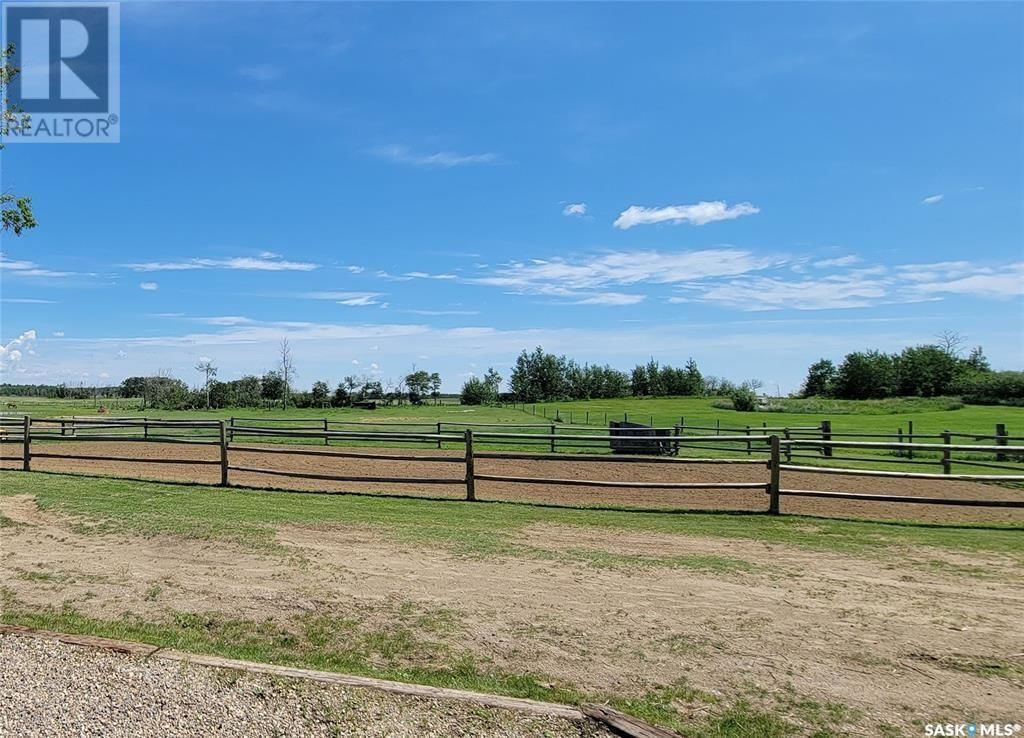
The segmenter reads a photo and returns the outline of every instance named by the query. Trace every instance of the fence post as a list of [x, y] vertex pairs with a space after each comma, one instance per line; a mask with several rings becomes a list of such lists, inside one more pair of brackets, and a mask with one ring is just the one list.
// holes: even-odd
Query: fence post
[[[791, 445], [787, 443], [785, 449], [786, 460], [787, 464], [792, 463], [792, 449]], [[784, 436], [787, 441], [791, 440], [791, 433], [788, 427], [784, 429]]]
[[751, 433], [751, 426], [747, 424], [745, 431], [745, 435], [748, 436], [748, 440], [746, 442], [746, 450], [748, 455], [751, 455], [752, 451], [751, 444], [749, 437]]
[[590, 417], [590, 411], [586, 411], [585, 422], [585, 424], [589, 426], [590, 424], [590, 420], [589, 415]]
[[673, 456], [679, 456], [680, 442], [678, 439], [681, 434], [681, 425], [674, 425], [673, 436], [677, 439], [674, 443], [673, 448]]
[[570, 410], [569, 413], [569, 420], [568, 422], [571, 426], [573, 423], [573, 411]]
[[144, 439], [148, 439], [149, 435], [148, 430], [149, 430], [148, 425], [148, 419], [145, 417], [142, 418], [143, 421]]
[[[897, 434], [898, 438], [898, 443], [903, 444], [903, 428], [899, 426]], [[898, 458], [905, 455], [904, 449], [900, 449], [895, 454]]]
[[[1000, 423], [995, 425], [995, 441], [996, 445], [1003, 446], [1007, 445], [1007, 432], [1005, 424]], [[1003, 453], [997, 453], [995, 457], [996, 461], [1007, 461], [1007, 455]]]
[[62, 419], [60, 422], [60, 434], [62, 437], [66, 435], [66, 430], [65, 423], [66, 421]]
[[557, 421], [561, 421], [560, 413], [560, 409], [556, 409], [555, 412], [555, 420]]
[[224, 420], [220, 420], [219, 427], [220, 462], [221, 474], [221, 480], [220, 485], [225, 487], [229, 486], [228, 477], [228, 447], [226, 426]]
[[[832, 426], [830, 420], [821, 420], [821, 433], [822, 441], [832, 441]], [[833, 448], [830, 446], [822, 446], [821, 449], [824, 456], [829, 457], [833, 456]]]
[[328, 423], [328, 419], [325, 417], [323, 420], [324, 442], [324, 445], [327, 446], [329, 445], [329, 438], [327, 434], [329, 430]]
[[550, 452], [553, 453], [556, 451], [556, 443], [555, 441], [556, 427], [553, 423], [550, 427], [551, 438], [550, 441]]
[[[949, 449], [943, 449], [942, 456], [942, 463], [943, 469], [942, 473], [947, 475], [951, 473], [951, 468], [952, 464], [951, 453]], [[951, 434], [948, 430], [944, 430], [941, 435], [943, 440], [943, 444], [947, 445], [951, 443]]]
[[[914, 443], [913, 421], [908, 419], [908, 443]], [[914, 451], [911, 447], [911, 449], [907, 449], [907, 458], [912, 460]]]
[[769, 439], [770, 447], [770, 459], [769, 466], [770, 476], [768, 488], [769, 496], [769, 514], [776, 515], [780, 514], [780, 479], [781, 475], [780, 462], [780, 443], [778, 435], [772, 434]]
[[234, 433], [235, 418], [236, 417], [232, 416], [229, 418], [228, 439], [229, 443], [234, 441], [233, 433]]
[[720, 418], [716, 420], [716, 435], [721, 435], [721, 422]]
[[31, 440], [31, 422], [30, 417], [26, 414], [23, 419], [23, 471], [31, 471], [31, 462], [30, 464], [31, 454], [30, 448]]
[[628, 423], [628, 413], [624, 412], [623, 417], [623, 421], [624, 423]]
[[442, 448], [442, 442], [440, 436], [442, 432], [442, 422], [438, 421], [436, 424], [436, 431], [438, 436], [437, 443], [437, 448], [440, 449]]
[[464, 433], [465, 457], [465, 474], [466, 496], [466, 501], [475, 501], [475, 475], [473, 445], [473, 437], [471, 429], [466, 429]]
[[608, 422], [607, 417], [607, 413], [605, 410], [604, 415], [604, 420], [603, 425], [607, 426]]

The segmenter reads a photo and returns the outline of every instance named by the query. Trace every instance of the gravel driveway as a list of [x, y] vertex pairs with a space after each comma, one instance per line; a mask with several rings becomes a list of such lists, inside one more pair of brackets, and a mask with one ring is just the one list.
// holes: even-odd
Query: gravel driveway
[[178, 663], [144, 659], [65, 645], [57, 642], [17, 636], [0, 636], [0, 736], [141, 736], [180, 737], [235, 736], [248, 738], [262, 736], [544, 736], [555, 738], [596, 738], [609, 735], [601, 729], [586, 723], [523, 714], [457, 702], [401, 697], [365, 689], [352, 689]]

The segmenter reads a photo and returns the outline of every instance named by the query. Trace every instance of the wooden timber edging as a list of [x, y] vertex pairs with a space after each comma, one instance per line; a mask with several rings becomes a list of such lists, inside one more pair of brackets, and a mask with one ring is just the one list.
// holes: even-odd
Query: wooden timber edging
[[408, 697], [466, 702], [490, 708], [508, 710], [575, 721], [590, 719], [600, 723], [617, 734], [632, 738], [679, 738], [676, 733], [652, 726], [640, 720], [616, 711], [606, 706], [586, 704], [580, 707], [455, 689], [414, 684], [364, 677], [189, 653], [138, 642], [83, 635], [68, 634], [0, 623], [0, 634], [57, 641], [68, 645], [103, 650], [143, 658], [149, 658], [223, 669], [230, 669], [260, 674], [306, 680], [350, 688], [371, 689]]

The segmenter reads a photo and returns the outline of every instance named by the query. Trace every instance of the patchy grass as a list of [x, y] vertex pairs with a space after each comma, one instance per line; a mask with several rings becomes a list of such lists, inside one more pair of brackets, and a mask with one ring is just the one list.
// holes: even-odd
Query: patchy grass
[[[113, 621], [87, 617], [69, 607], [28, 610], [7, 590], [0, 590], [0, 621], [47, 630], [136, 641], [191, 652], [247, 660], [571, 704], [603, 702], [649, 722], [671, 728], [686, 737], [749, 738], [796, 736], [830, 723], [813, 711], [787, 718], [788, 705], [784, 703], [767, 709], [754, 707], [744, 699], [734, 702], [693, 688], [682, 681], [634, 695], [613, 695], [580, 691], [571, 685], [556, 683], [542, 674], [502, 672], [478, 661], [473, 656], [422, 637], [419, 627], [428, 617], [428, 624], [444, 623], [449, 628], [453, 614], [411, 612], [409, 618], [376, 626], [350, 619], [314, 614], [299, 616], [285, 624], [224, 617], [213, 613], [170, 613], [166, 619], [149, 622], [129, 613]], [[226, 671], [224, 679], [237, 680], [237, 675]]]
[[514, 542], [511, 538], [528, 526], [540, 523], [674, 535], [761, 541], [823, 551], [869, 556], [945, 550], [1000, 554], [1024, 563], [1024, 526], [889, 523], [740, 513], [658, 513], [576, 509], [555, 509], [523, 504], [401, 499], [364, 495], [308, 495], [53, 474], [0, 472], [4, 481], [0, 495], [32, 494], [41, 508], [82, 517], [75, 530], [83, 534], [130, 533], [145, 536], [167, 534], [196, 539], [222, 539], [262, 549], [278, 548], [274, 541], [277, 527], [284, 524], [365, 526], [405, 542], [440, 547], [462, 556], [539, 556], [556, 560], [572, 559], [600, 566], [676, 566], [714, 571], [743, 569], [749, 565], [724, 557], [681, 557], [633, 556], [593, 550], [553, 551]]

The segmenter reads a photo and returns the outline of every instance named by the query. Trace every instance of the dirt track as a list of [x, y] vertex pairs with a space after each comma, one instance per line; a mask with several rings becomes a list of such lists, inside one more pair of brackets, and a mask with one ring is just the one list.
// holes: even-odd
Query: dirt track
[[[303, 473], [414, 478], [452, 478], [451, 485], [396, 483], [354, 483], [299, 479], [246, 472], [230, 472], [232, 485], [310, 491], [377, 492], [461, 499], [465, 494], [462, 463], [435, 463], [419, 461], [393, 461], [264, 453], [231, 448], [230, 464]], [[768, 506], [765, 492], [747, 489], [675, 490], [611, 489], [477, 481], [477, 499], [521, 501], [571, 505], [603, 505], [657, 508], [763, 511]], [[133, 458], [135, 462], [32, 458], [32, 470], [92, 474], [144, 479], [218, 484], [221, 475], [217, 465], [145, 464], [145, 458], [174, 458], [215, 461], [220, 451], [214, 446], [180, 446], [162, 443], [81, 441], [67, 444], [38, 444], [35, 452]], [[767, 471], [760, 465], [663, 464], [477, 459], [477, 474], [619, 481], [712, 482], [767, 482]], [[1024, 522], [1024, 509], [951, 506], [784, 497], [783, 512], [834, 517], [912, 520], [930, 522]], [[783, 472], [783, 488], [916, 496], [985, 499], [1022, 499], [1024, 491], [987, 484], [960, 481], [838, 476], [810, 473]], [[355, 448], [354, 452], [463, 458], [452, 451]], [[20, 468], [20, 445], [0, 446], [2, 468]], [[324, 447], [294, 447], [298, 450], [325, 452]], [[266, 448], [282, 449], [281, 444]]]

